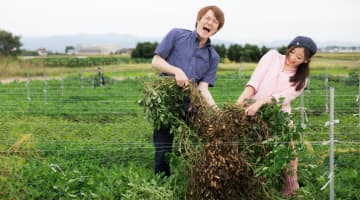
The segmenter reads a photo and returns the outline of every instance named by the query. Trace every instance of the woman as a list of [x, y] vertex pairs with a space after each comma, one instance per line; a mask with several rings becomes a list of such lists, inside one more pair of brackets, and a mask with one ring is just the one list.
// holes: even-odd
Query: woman
[[[280, 102], [280, 98], [283, 98], [282, 104], [282, 111], [290, 113], [291, 111], [291, 102], [303, 92], [310, 70], [310, 60], [317, 50], [317, 46], [311, 38], [304, 36], [298, 36], [289, 43], [285, 56], [272, 49], [262, 57], [257, 66], [245, 88], [239, 97], [236, 104], [245, 107], [245, 113], [250, 116], [253, 116], [264, 104], [271, 103], [273, 99]], [[286, 172], [286, 180], [281, 192], [287, 196], [294, 195], [299, 187], [297, 176], [297, 172], [298, 158], [296, 158], [290, 162]], [[251, 104], [247, 103], [246, 99], [252, 99], [256, 101]]]

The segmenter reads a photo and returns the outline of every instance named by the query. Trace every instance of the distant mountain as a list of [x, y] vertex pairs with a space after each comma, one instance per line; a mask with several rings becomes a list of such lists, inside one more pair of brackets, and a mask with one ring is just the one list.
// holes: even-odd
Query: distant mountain
[[[87, 34], [65, 35], [46, 36], [30, 37], [24, 36], [20, 39], [23, 44], [23, 48], [29, 50], [35, 50], [41, 48], [45, 48], [48, 50], [55, 52], [64, 53], [66, 46], [75, 46], [73, 47], [81, 46], [85, 47], [87, 46], [106, 45], [110, 45], [115, 46], [119, 48], [134, 48], [138, 42], [160, 42], [162, 38], [160, 37], [142, 37], [126, 34], [121, 34], [110, 33], [106, 34]], [[360, 43], [345, 42], [333, 41], [327, 41], [323, 42], [315, 41], [319, 47], [336, 46], [360, 46]], [[261, 41], [255, 45], [261, 46], [265, 46], [271, 48], [279, 47], [287, 45], [288, 41], [282, 40], [275, 41]], [[237, 42], [225, 41], [227, 40], [212, 39], [213, 44], [223, 44], [228, 47], [230, 44], [234, 44]], [[239, 44], [244, 45], [246, 42]]]
[[342, 47], [356, 47], [354, 46], [359, 47], [360, 45], [360, 43], [355, 42], [337, 41], [325, 41], [323, 42], [318, 42], [318, 46], [321, 47], [337, 46]]
[[119, 48], [131, 48], [135, 47], [138, 42], [143, 42], [147, 41], [152, 42], [159, 41], [161, 38], [150, 37], [144, 38], [146, 37], [138, 37], [133, 35], [121, 34], [116, 34], [111, 33], [107, 34], [88, 34], [66, 35], [47, 36], [29, 37], [24, 36], [20, 39], [23, 44], [22, 48], [29, 50], [35, 50], [39, 48], [45, 48], [48, 50], [55, 52], [64, 53], [66, 46], [82, 46], [87, 47], [85, 46], [108, 45], [116, 46]]
[[[360, 43], [352, 42], [334, 41], [315, 41], [316, 45], [317, 43], [318, 48], [322, 48], [332, 46], [347, 47], [351, 47], [355, 46], [359, 47], [360, 45]], [[265, 46], [269, 48], [275, 48], [288, 45], [289, 41], [283, 40], [278, 40], [274, 41], [268, 42], [265, 41], [259, 42], [258, 45], [263, 46]]]

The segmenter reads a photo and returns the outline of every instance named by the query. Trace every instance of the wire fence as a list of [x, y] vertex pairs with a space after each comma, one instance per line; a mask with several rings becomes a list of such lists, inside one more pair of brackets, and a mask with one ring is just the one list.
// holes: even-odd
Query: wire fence
[[[103, 82], [98, 81], [104, 77], [102, 71], [98, 73], [96, 72], [87, 77], [81, 72], [77, 79], [69, 81], [65, 79], [63, 75], [54, 83], [48, 83], [53, 81], [49, 79], [44, 71], [43, 81], [32, 81], [29, 71], [26, 75], [26, 83], [10, 87], [2, 87], [0, 95], [1, 105], [1, 111], [5, 113], [25, 113], [27, 112], [35, 114], [48, 113], [66, 113], [70, 112], [80, 114], [126, 114], [130, 112], [139, 113], [144, 109], [135, 103], [141, 96], [140, 85], [137, 89], [131, 90], [132, 84], [123, 83], [119, 82], [114, 84], [121, 84], [123, 88], [128, 88], [124, 91], [99, 90], [98, 87], [106, 87]], [[319, 123], [313, 124], [309, 119], [311, 116], [320, 112], [328, 112], [329, 105], [329, 78], [327, 69], [324, 76], [324, 85], [319, 87], [319, 85], [312, 86], [310, 80], [307, 87], [301, 96], [300, 100], [294, 103], [294, 111], [299, 113], [302, 126], [310, 126], [311, 128], [322, 127]], [[221, 77], [216, 82], [223, 82], [220, 89], [213, 91], [213, 95], [216, 99], [218, 93], [227, 93], [221, 94], [222, 98], [217, 101], [219, 105], [235, 102], [237, 97], [248, 78], [249, 71], [239, 68], [238, 74], [228, 77]], [[357, 112], [354, 109], [354, 105], [359, 105], [360, 87], [360, 83], [358, 91], [351, 88], [341, 88], [341, 94], [335, 94], [336, 101], [335, 110], [336, 114], [343, 115], [348, 115], [358, 119], [359, 135], [360, 133], [360, 105]], [[319, 108], [319, 101], [322, 101], [323, 108]], [[83, 109], [84, 104], [92, 105]], [[234, 80], [239, 82], [233, 85]], [[36, 107], [36, 109], [31, 109], [31, 106]], [[141, 81], [137, 84], [142, 85]], [[103, 105], [112, 105], [110, 106], [101, 106]], [[23, 103], [27, 100], [27, 104]], [[348, 126], [344, 124], [344, 128]], [[38, 108], [41, 104], [41, 109]]]
[[[123, 116], [130, 115], [135, 116], [136, 120], [143, 119], [143, 108], [136, 102], [141, 98], [143, 83], [153, 77], [148, 77], [140, 79], [128, 79], [99, 84], [95, 78], [97, 74], [86, 77], [82, 74], [72, 79], [67, 79], [61, 76], [60, 80], [49, 80], [44, 72], [44, 80], [32, 81], [28, 72], [26, 81], [17, 83], [0, 85], [0, 112], [18, 117], [35, 114], [40, 115], [66, 116], [71, 115], [112, 115]], [[304, 130], [303, 140], [314, 146], [329, 146], [329, 181], [320, 189], [330, 188], [330, 199], [334, 199], [334, 180], [336, 175], [334, 171], [334, 154], [341, 149], [345, 149], [349, 152], [354, 151], [359, 153], [360, 135], [360, 75], [358, 87], [352, 86], [347, 87], [343, 85], [339, 88], [331, 88], [327, 73], [322, 80], [311, 80], [301, 96], [293, 102], [293, 114], [297, 116]], [[12, 151], [13, 154], [55, 153], [61, 155], [74, 152], [116, 152], [122, 154], [118, 156], [102, 154], [98, 157], [84, 158], [80, 160], [70, 162], [79, 163], [106, 160], [127, 160], [141, 153], [150, 154], [154, 153], [153, 143], [147, 138], [132, 135], [133, 130], [151, 131], [151, 125], [147, 123], [137, 123], [133, 121], [114, 121], [109, 122], [113, 125], [106, 130], [115, 134], [129, 135], [122, 141], [103, 140], [99, 141], [88, 140], [57, 138], [38, 137], [35, 141], [31, 141], [34, 145], [29, 145], [28, 149], [20, 149]], [[210, 91], [220, 106], [235, 102], [249, 77], [244, 69], [240, 69], [237, 74], [220, 76], [217, 80], [220, 84]], [[0, 123], [6, 128], [19, 127], [32, 127], [32, 130], [50, 127], [54, 127], [53, 133], [65, 136], [69, 126], [83, 126], [79, 121], [43, 121], [26, 119], [20, 123], [0, 119]], [[9, 155], [9, 151], [4, 147], [11, 147], [19, 141], [17, 137], [12, 138], [3, 134], [0, 138], [0, 145], [3, 149], [0, 155]], [[103, 122], [90, 121], [95, 129], [86, 131], [92, 132], [101, 131], [99, 128]], [[135, 123], [127, 131], [123, 131], [124, 123]], [[224, 145], [242, 145], [242, 141], [235, 143], [224, 143]]]

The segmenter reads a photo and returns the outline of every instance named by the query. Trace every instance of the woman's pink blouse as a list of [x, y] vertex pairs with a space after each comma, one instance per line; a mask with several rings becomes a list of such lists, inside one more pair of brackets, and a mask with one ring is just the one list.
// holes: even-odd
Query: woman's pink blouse
[[285, 98], [282, 104], [282, 111], [290, 113], [291, 111], [291, 101], [302, 93], [303, 89], [296, 91], [295, 88], [289, 80], [290, 77], [294, 75], [295, 71], [284, 71], [285, 55], [281, 54], [275, 50], [271, 50], [262, 57], [252, 75], [247, 85], [252, 86], [255, 90], [255, 94], [251, 98], [255, 100], [263, 99], [271, 96], [278, 101], [281, 97]]

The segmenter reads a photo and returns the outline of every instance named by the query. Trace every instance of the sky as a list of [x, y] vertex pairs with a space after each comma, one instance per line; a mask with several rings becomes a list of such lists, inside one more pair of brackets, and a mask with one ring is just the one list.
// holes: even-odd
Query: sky
[[20, 36], [51, 36], [55, 35], [94, 34], [112, 33], [129, 34], [142, 37], [163, 37], [172, 27], [183, 28], [194, 30], [197, 11], [205, 5], [217, 5], [225, 12], [225, 26], [212, 38], [242, 43], [252, 43], [267, 42], [279, 40], [290, 40], [298, 35], [311, 36], [314, 40], [323, 42], [330, 41], [352, 42], [360, 44], [360, 0], [354, 0], [230, 0], [107, 0], [0, 0], [0, 28]]

